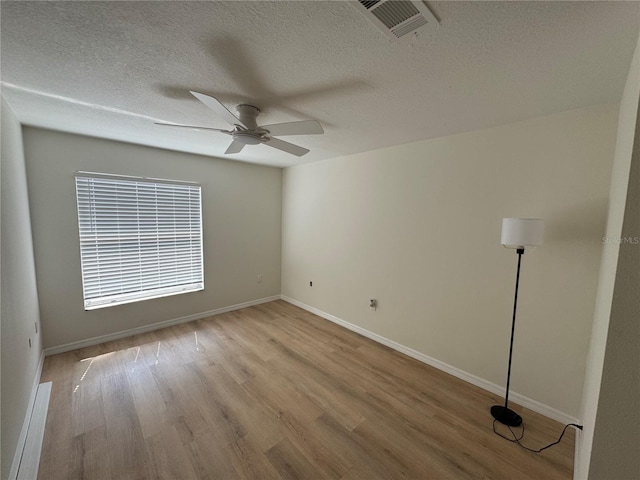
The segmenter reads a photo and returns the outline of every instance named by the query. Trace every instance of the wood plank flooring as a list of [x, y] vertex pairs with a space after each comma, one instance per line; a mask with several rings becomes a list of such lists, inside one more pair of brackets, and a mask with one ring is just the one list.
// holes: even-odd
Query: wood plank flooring
[[[367, 479], [568, 479], [572, 478], [574, 434], [569, 430], [562, 443], [536, 456], [493, 434], [489, 408], [500, 398], [282, 301], [278, 301], [46, 358], [41, 381], [53, 382], [38, 479], [67, 479]], [[527, 445], [538, 447], [556, 440], [563, 426], [529, 410], [512, 406], [525, 417]]]

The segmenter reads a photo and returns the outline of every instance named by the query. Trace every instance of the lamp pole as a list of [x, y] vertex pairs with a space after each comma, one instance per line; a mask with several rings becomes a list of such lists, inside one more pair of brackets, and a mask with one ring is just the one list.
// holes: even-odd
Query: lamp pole
[[505, 402], [504, 407], [498, 406], [493, 406], [491, 409], [492, 416], [497, 420], [506, 425], [513, 426], [519, 426], [522, 422], [522, 417], [512, 410], [508, 408], [508, 402], [511, 370], [516, 315], [520, 272], [522, 255], [524, 254], [524, 248], [518, 248], [517, 250], [518, 258], [513, 311], [508, 366], [507, 381], [506, 385]]

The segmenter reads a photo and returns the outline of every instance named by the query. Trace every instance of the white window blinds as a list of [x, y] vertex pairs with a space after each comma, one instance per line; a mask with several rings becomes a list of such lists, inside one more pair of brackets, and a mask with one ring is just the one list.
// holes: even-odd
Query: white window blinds
[[203, 268], [201, 206], [201, 187], [195, 184], [104, 175], [83, 172], [75, 175], [76, 186], [84, 299], [86, 310], [204, 289]]

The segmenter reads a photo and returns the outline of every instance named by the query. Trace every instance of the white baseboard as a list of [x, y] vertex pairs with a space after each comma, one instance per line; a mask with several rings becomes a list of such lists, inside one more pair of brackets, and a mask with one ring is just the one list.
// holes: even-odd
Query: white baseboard
[[[497, 395], [503, 395], [505, 388], [450, 365], [434, 358], [356, 325], [285, 295], [281, 295], [282, 300], [292, 304], [339, 325], [413, 358]], [[579, 423], [576, 418], [542, 403], [512, 391], [509, 396], [513, 402], [561, 423]]]
[[37, 478], [44, 435], [49, 402], [52, 386], [52, 382], [48, 382], [39, 384], [30, 421], [22, 457], [20, 463], [17, 476], [17, 480], [32, 480]]
[[281, 299], [280, 294], [275, 296], [267, 297], [208, 311], [168, 320], [147, 325], [79, 341], [65, 344], [58, 346], [46, 348], [44, 351], [45, 356], [49, 356], [103, 343], [106, 342], [156, 330], [220, 314], [269, 302]]
[[9, 480], [15, 480], [17, 477], [20, 464], [23, 455], [31, 418], [40, 382], [45, 355], [43, 350], [41, 353], [37, 369], [34, 378], [31, 392], [21, 431], [9, 474]]
[[573, 476], [573, 480], [584, 480], [586, 477], [581, 474], [579, 465], [580, 465], [579, 459], [583, 441], [583, 431], [579, 429], [576, 429], [575, 438], [574, 453]]

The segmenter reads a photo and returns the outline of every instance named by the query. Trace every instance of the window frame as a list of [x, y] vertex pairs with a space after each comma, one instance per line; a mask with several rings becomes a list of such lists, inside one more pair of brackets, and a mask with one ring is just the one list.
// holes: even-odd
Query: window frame
[[[202, 208], [202, 185], [196, 182], [79, 171], [74, 173], [77, 221], [84, 307], [86, 311], [204, 290], [204, 240]], [[96, 295], [96, 289], [101, 293], [103, 284], [105, 293]], [[183, 265], [184, 260], [189, 261], [188, 266]], [[101, 263], [101, 254], [106, 260]]]

